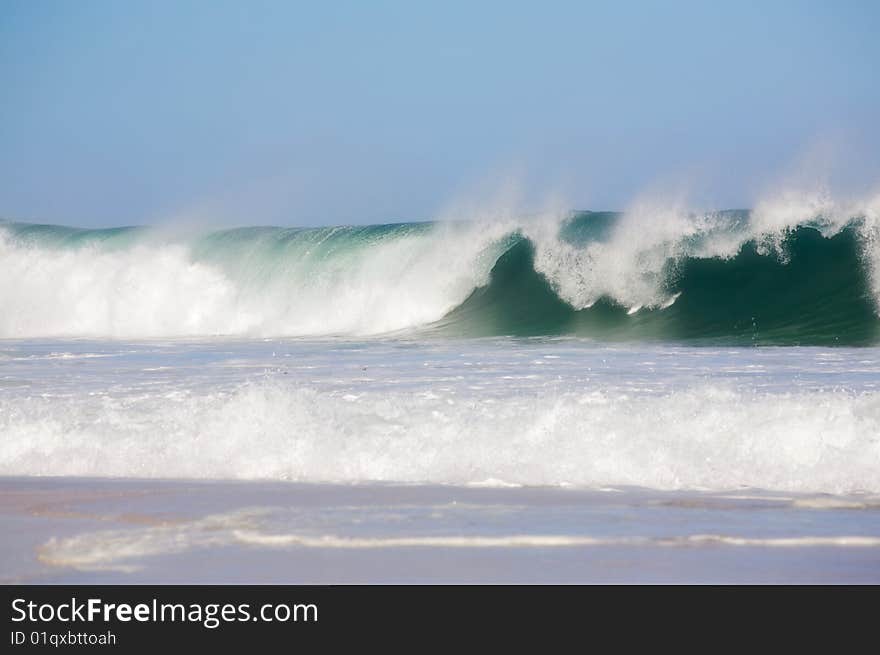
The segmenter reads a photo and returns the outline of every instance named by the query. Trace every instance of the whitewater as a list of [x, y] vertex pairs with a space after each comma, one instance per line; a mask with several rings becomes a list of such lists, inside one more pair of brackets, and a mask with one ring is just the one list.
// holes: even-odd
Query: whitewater
[[639, 486], [661, 489], [734, 489], [742, 487], [829, 493], [880, 492], [880, 357], [874, 348], [694, 348], [662, 345], [610, 346], [569, 339], [476, 339], [460, 340], [265, 340], [202, 342], [8, 342], [0, 356], [0, 474], [159, 478], [252, 479], [347, 483], [378, 481], [464, 485]]
[[12, 222], [0, 223], [0, 475], [272, 480], [313, 483], [429, 483], [462, 486], [642, 487], [660, 490], [725, 490], [745, 488], [836, 494], [880, 493], [880, 202], [838, 204], [815, 197], [799, 203], [764, 203], [751, 210], [702, 212], [637, 208], [625, 213], [579, 212], [550, 216], [496, 216], [488, 220], [317, 228], [254, 227], [175, 234], [159, 228], [84, 229]]

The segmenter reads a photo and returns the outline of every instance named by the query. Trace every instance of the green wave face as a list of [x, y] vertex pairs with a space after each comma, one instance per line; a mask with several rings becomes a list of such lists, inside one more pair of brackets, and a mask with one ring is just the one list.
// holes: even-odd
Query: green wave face
[[547, 278], [534, 269], [535, 245], [525, 238], [506, 251], [493, 268], [489, 285], [478, 289], [436, 327], [446, 333], [473, 336], [508, 335], [527, 336], [550, 335], [574, 335], [612, 340], [682, 340], [731, 345], [868, 345], [880, 342], [880, 323], [860, 254], [859, 236], [850, 228], [826, 239], [814, 228], [801, 227], [791, 233], [785, 240], [786, 260], [772, 254], [761, 254], [755, 240], [750, 240], [730, 259], [689, 257], [668, 265], [666, 288], [670, 295], [678, 295], [672, 305], [662, 309], [642, 309], [633, 313], [607, 297], [580, 311], [559, 298]]
[[121, 228], [97, 230], [5, 223], [0, 229], [0, 338], [54, 336], [140, 337], [237, 335], [244, 336], [292, 336], [404, 334], [449, 337], [572, 335], [604, 340], [657, 340], [730, 345], [868, 345], [880, 343], [876, 281], [878, 230], [860, 215], [831, 226], [822, 216], [766, 230], [752, 211], [731, 211], [642, 222], [621, 214], [584, 212], [553, 223], [519, 220], [466, 224], [428, 223], [326, 228], [243, 228], [175, 238], [153, 228]]

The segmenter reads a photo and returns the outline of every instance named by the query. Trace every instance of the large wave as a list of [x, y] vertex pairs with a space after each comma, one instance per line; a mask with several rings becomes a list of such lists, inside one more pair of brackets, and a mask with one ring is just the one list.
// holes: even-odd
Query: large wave
[[751, 211], [693, 212], [637, 208], [625, 213], [580, 212], [559, 218], [542, 217], [312, 229], [261, 227], [225, 230], [179, 239], [150, 228], [83, 229], [14, 223], [0, 224], [0, 337], [164, 337], [221, 335], [276, 336], [369, 335], [408, 330], [454, 336], [574, 334], [609, 339], [709, 340], [714, 342], [797, 344], [868, 344], [880, 341], [880, 213], [877, 202], [843, 207], [823, 202], [765, 203]]

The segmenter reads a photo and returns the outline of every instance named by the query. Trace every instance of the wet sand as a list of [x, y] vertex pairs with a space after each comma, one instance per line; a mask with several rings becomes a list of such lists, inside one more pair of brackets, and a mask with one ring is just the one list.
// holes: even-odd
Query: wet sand
[[0, 577], [2, 583], [553, 583], [880, 583], [880, 498], [873, 496], [800, 495], [744, 490], [723, 493], [667, 492], [629, 488], [598, 490], [529, 487], [503, 488], [403, 485], [335, 485], [270, 482], [101, 479], [58, 477], [0, 477]]

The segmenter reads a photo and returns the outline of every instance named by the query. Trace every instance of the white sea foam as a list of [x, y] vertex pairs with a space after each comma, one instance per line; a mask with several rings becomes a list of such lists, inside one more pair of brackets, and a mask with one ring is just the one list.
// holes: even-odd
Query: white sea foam
[[[104, 336], [117, 337], [145, 337], [219, 335], [277, 335], [376, 334], [422, 325], [438, 320], [465, 299], [473, 289], [486, 283], [506, 229], [441, 225], [428, 235], [416, 234], [376, 240], [336, 256], [324, 258], [305, 250], [266, 277], [266, 263], [245, 259], [228, 263], [198, 260], [193, 253], [194, 244], [149, 240], [127, 248], [108, 249], [93, 244], [71, 249], [18, 243], [0, 228], [0, 337]], [[255, 264], [251, 270], [241, 271], [242, 263]]]
[[617, 391], [531, 391], [503, 397], [438, 391], [430, 396], [409, 391], [371, 391], [367, 383], [357, 396], [268, 381], [247, 383], [231, 391], [176, 390], [166, 394], [143, 394], [0, 398], [0, 474], [209, 478], [255, 478], [319, 482], [391, 481], [472, 484], [492, 479], [520, 485], [641, 486], [663, 489], [729, 489], [743, 486], [792, 491], [844, 493], [859, 491], [880, 492], [880, 393], [831, 391], [764, 394], [709, 385], [658, 395], [631, 395]]
[[[560, 297], [577, 309], [589, 308], [604, 295], [635, 311], [642, 307], [655, 308], [671, 304], [674, 300], [664, 288], [667, 264], [690, 252], [686, 247], [686, 239], [706, 233], [714, 223], [713, 215], [691, 215], [676, 207], [649, 207], [638, 205], [626, 212], [615, 224], [607, 238], [580, 245], [573, 245], [560, 238], [558, 224], [545, 221], [527, 225], [523, 231], [536, 245], [535, 268], [546, 276]], [[733, 247], [723, 252], [711, 252], [709, 256], [734, 255], [743, 240], [734, 240]]]
[[816, 497], [798, 498], [791, 502], [796, 507], [815, 509], [856, 509], [861, 510], [876, 509], [880, 509], [880, 498], [873, 497], [859, 498], [845, 498], [830, 496], [820, 496]]
[[262, 524], [270, 509], [255, 508], [213, 515], [193, 521], [123, 530], [101, 530], [64, 538], [52, 538], [38, 549], [39, 559], [46, 564], [88, 571], [103, 570], [133, 572], [142, 567], [145, 558], [219, 547], [243, 546], [272, 549], [314, 548], [328, 550], [365, 550], [415, 548], [462, 549], [502, 548], [506, 549], [627, 547], [660, 548], [740, 547], [763, 548], [880, 548], [880, 537], [864, 535], [804, 535], [780, 537], [769, 536], [755, 537], [726, 534], [690, 534], [666, 537], [633, 535], [600, 536], [577, 534], [512, 533], [508, 534], [408, 534], [389, 536], [360, 536], [330, 533], [278, 532]]

